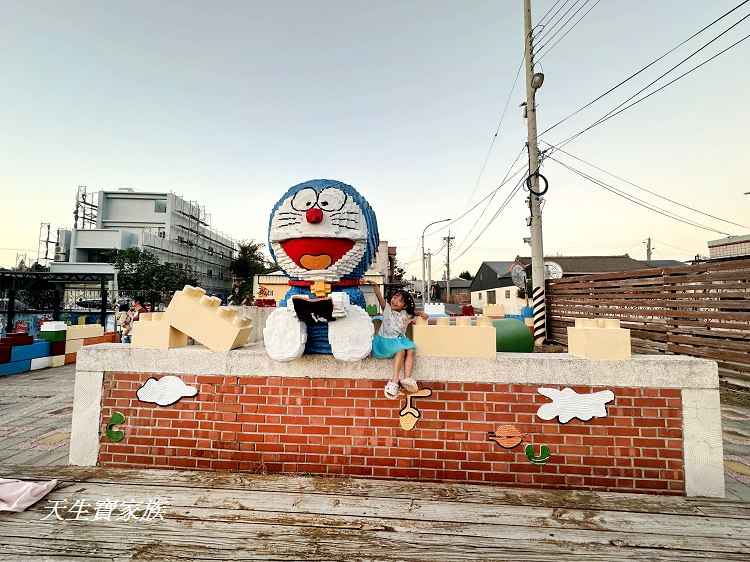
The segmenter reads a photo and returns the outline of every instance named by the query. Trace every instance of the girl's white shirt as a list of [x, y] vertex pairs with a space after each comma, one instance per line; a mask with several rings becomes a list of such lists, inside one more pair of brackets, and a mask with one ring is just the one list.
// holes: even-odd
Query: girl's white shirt
[[379, 331], [379, 335], [384, 338], [397, 338], [405, 335], [406, 329], [411, 319], [406, 310], [396, 311], [393, 310], [388, 302], [382, 312], [383, 320]]

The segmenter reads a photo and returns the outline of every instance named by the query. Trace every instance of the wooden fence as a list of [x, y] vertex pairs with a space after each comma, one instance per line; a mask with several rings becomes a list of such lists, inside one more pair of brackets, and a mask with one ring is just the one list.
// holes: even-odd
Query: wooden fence
[[652, 268], [632, 271], [565, 278], [547, 281], [547, 323], [550, 339], [567, 343], [567, 327], [572, 326], [576, 318], [608, 317], [620, 319], [622, 327], [631, 329], [632, 352], [650, 354], [663, 353], [687, 355], [715, 360], [723, 377], [750, 382], [750, 259], [741, 259], [670, 268]]

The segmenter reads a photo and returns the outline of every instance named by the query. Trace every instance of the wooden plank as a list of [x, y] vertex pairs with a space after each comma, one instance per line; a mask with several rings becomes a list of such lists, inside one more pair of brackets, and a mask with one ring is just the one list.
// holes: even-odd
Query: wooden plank
[[[170, 505], [176, 517], [201, 518], [196, 509], [224, 509], [244, 512], [281, 512], [285, 514], [330, 515], [352, 517], [387, 518], [395, 514], [413, 528], [420, 522], [440, 521], [458, 524], [494, 524], [504, 527], [515, 526], [527, 528], [540, 527], [559, 529], [570, 526], [577, 528], [611, 532], [623, 531], [640, 535], [653, 534], [653, 521], [658, 518], [661, 541], [671, 537], [691, 536], [732, 539], [748, 529], [749, 522], [739, 519], [719, 518], [706, 520], [704, 517], [655, 513], [644, 514], [618, 510], [596, 510], [596, 516], [593, 520], [587, 510], [572, 507], [556, 508], [525, 506], [521, 515], [517, 505], [495, 505], [472, 502], [470, 509], [462, 508], [462, 502], [448, 502], [438, 499], [425, 499], [418, 493], [408, 498], [353, 496], [295, 492], [246, 490], [239, 497], [236, 490], [214, 489], [204, 487], [176, 488], [168, 486], [153, 486], [135, 485], [121, 482], [116, 485], [97, 483], [78, 483], [72, 487], [55, 491], [48, 499], [102, 499], [101, 494], [111, 494], [115, 488], [119, 498], [153, 499], [157, 497]], [[40, 519], [50, 512], [44, 504], [38, 504], [30, 511], [38, 513]], [[380, 484], [392, 488], [393, 482]]]
[[[566, 497], [577, 508], [543, 508], [529, 514], [528, 508], [506, 506], [498, 512], [490, 502], [459, 502], [452, 496], [428, 501], [419, 493], [425, 485], [407, 482], [410, 494], [393, 499], [393, 482], [289, 477], [243, 477], [235, 474], [187, 473], [194, 476], [190, 487], [159, 482], [131, 483], [134, 474], [147, 481], [149, 473], [157, 472], [158, 479], [175, 480], [175, 474], [158, 471], [111, 471], [116, 480], [110, 483], [73, 483], [52, 493], [55, 499], [99, 494], [112, 498], [137, 494], [140, 499], [152, 492], [173, 502], [164, 522], [128, 524], [113, 522], [39, 521], [43, 508], [2, 517], [4, 534], [0, 540], [4, 553], [18, 559], [52, 553], [99, 557], [104, 552], [116, 561], [123, 552], [134, 559], [251, 560], [272, 559], [363, 560], [362, 554], [372, 553], [379, 560], [507, 560], [522, 544], [535, 546], [523, 560], [548, 560], [554, 557], [599, 560], [747, 559], [750, 544], [746, 538], [750, 520], [736, 517], [707, 518], [699, 505], [697, 513], [679, 515], [648, 512], [631, 526], [626, 522], [635, 515], [627, 512], [601, 513]], [[255, 484], [270, 481], [277, 487], [290, 484], [294, 490], [301, 485], [312, 488], [312, 492], [250, 490]], [[337, 494], [335, 490], [356, 487], [362, 482], [374, 493], [365, 497]], [[486, 487], [431, 484], [428, 489], [446, 491]], [[217, 490], [213, 484], [223, 480], [244, 482], [244, 486]], [[682, 498], [656, 498], [661, 505], [690, 505]], [[608, 502], [632, 498], [642, 500], [647, 496], [604, 494]], [[196, 482], [213, 485], [195, 487]]]
[[697, 513], [683, 498], [671, 496], [575, 491], [538, 490], [521, 488], [508, 488], [490, 485], [452, 484], [400, 481], [397, 486], [389, 480], [328, 477], [307, 477], [284, 475], [261, 475], [239, 472], [214, 471], [210, 472], [167, 470], [135, 470], [66, 466], [14, 466], [0, 465], [0, 477], [39, 480], [60, 479], [71, 485], [78, 483], [110, 483], [125, 482], [150, 486], [204, 487], [214, 489], [284, 491], [350, 495], [361, 497], [413, 498], [417, 494], [427, 499], [499, 505], [523, 505], [552, 508], [606, 509], [683, 514]]

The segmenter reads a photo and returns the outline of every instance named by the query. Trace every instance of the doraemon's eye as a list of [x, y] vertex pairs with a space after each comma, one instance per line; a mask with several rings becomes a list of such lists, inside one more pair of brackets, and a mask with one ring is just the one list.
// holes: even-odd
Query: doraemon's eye
[[322, 190], [318, 197], [318, 204], [323, 211], [337, 211], [343, 208], [347, 197], [345, 193], [339, 189], [331, 187]]
[[305, 188], [295, 194], [291, 202], [293, 209], [300, 211], [305, 211], [311, 208], [317, 202], [318, 196], [314, 188]]

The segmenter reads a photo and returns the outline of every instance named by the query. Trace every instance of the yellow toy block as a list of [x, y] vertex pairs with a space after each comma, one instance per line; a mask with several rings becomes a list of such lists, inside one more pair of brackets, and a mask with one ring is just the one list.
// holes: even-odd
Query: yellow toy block
[[620, 328], [620, 322], [616, 319], [576, 319], [575, 326], [567, 328], [568, 338], [568, 353], [574, 356], [587, 359], [606, 360], [631, 360], [631, 353], [630, 330]]
[[65, 353], [68, 354], [77, 353], [78, 349], [83, 346], [85, 338], [101, 336], [104, 334], [104, 328], [99, 324], [93, 324], [89, 325], [72, 325], [67, 327], [66, 338]]
[[494, 358], [496, 354], [496, 332], [490, 317], [478, 317], [476, 326], [472, 326], [470, 317], [457, 317], [455, 325], [450, 325], [450, 318], [436, 318], [436, 325], [428, 325], [427, 321], [419, 318], [413, 328], [413, 340], [417, 348], [416, 354], [426, 356], [459, 357], [479, 357]]
[[189, 336], [172, 327], [168, 322], [163, 320], [164, 312], [157, 312], [155, 313], [141, 313], [137, 321], [132, 324], [131, 343], [131, 348], [148, 349], [169, 349], [187, 346]]
[[504, 305], [500, 304], [488, 304], [483, 307], [482, 311], [484, 316], [494, 317], [498, 317], [505, 318], [505, 312]]
[[82, 340], [85, 338], [101, 336], [104, 334], [104, 328], [99, 324], [91, 324], [87, 325], [72, 325], [67, 327], [66, 336], [66, 341], [75, 340]]
[[54, 356], [50, 357], [50, 366], [53, 367], [57, 367], [64, 366], [65, 364], [65, 355], [60, 355], [58, 356]]
[[238, 318], [237, 312], [225, 307], [220, 306], [220, 298], [205, 296], [205, 290], [186, 285], [182, 291], [177, 291], [164, 314], [162, 321], [199, 342], [203, 345], [215, 351], [226, 351], [244, 346], [248, 339], [252, 329], [251, 320]]

